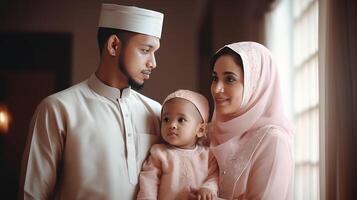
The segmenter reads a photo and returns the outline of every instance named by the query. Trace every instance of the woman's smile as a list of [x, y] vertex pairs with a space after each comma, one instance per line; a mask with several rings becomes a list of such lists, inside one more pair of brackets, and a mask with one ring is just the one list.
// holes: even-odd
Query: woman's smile
[[229, 98], [225, 97], [215, 97], [215, 102], [217, 106], [221, 106], [227, 104], [229, 100]]

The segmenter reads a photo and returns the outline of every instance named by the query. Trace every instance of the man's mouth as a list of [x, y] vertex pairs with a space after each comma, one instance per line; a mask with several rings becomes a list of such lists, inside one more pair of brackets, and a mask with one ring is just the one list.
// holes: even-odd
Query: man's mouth
[[151, 71], [149, 70], [144, 70], [141, 72], [144, 76], [144, 79], [149, 79], [150, 77]]

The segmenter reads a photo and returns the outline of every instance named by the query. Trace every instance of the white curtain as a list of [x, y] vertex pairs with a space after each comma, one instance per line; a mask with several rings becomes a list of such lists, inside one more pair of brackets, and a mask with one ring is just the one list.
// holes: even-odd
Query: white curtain
[[322, 147], [321, 155], [324, 161], [321, 167], [321, 199], [336, 200], [353, 199], [357, 199], [357, 38], [357, 0], [320, 0], [319, 34], [320, 90], [321, 120], [320, 129], [323, 135], [321, 141]]

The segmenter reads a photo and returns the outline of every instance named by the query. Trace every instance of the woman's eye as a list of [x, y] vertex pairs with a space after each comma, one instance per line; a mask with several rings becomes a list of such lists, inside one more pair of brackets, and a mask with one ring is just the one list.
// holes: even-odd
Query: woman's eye
[[229, 77], [226, 77], [226, 82], [231, 83], [237, 80], [236, 79], [236, 78], [231, 76], [227, 76]]
[[212, 75], [212, 81], [215, 82], [219, 79], [218, 78], [216, 75]]

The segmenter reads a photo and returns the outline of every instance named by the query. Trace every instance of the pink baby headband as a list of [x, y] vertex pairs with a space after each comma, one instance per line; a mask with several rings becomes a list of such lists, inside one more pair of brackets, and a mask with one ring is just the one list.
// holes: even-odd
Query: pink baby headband
[[196, 107], [204, 121], [206, 123], [208, 122], [209, 112], [209, 107], [208, 100], [202, 95], [193, 91], [180, 89], [172, 93], [167, 96], [163, 103], [163, 105], [168, 101], [174, 98], [181, 98], [189, 101]]

